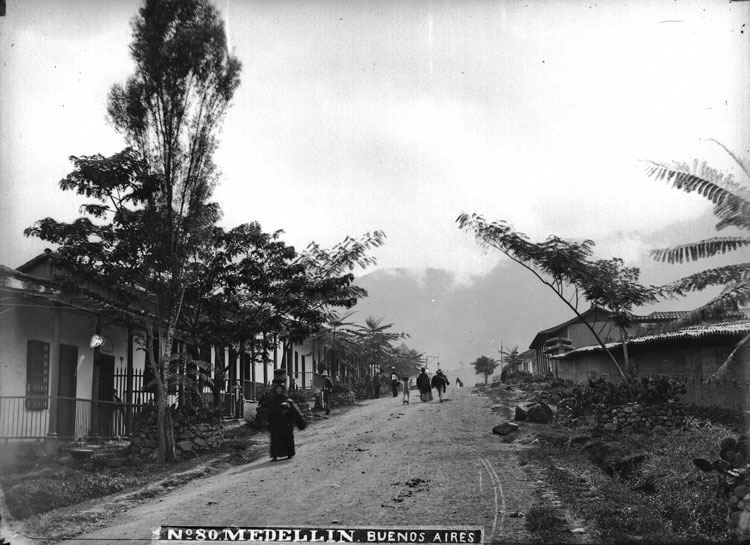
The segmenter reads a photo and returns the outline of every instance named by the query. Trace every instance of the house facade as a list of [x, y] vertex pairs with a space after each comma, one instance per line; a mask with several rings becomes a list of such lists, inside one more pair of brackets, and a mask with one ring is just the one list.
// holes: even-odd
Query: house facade
[[[746, 343], [736, 353], [736, 364], [721, 379], [710, 379], [737, 346], [740, 340], [750, 333], [750, 319], [692, 326], [673, 332], [642, 336], [630, 339], [627, 344], [629, 362], [639, 376], [667, 375], [685, 384], [687, 393], [680, 401], [701, 405], [746, 410], [750, 399], [750, 343]], [[617, 373], [612, 362], [601, 347], [593, 345], [579, 348], [555, 357], [559, 378], [581, 383], [593, 376], [604, 376], [617, 380]], [[607, 343], [608, 348], [620, 365], [624, 366], [622, 342]]]
[[71, 438], [92, 435], [114, 435], [124, 422], [125, 413], [115, 410], [115, 374], [129, 356], [133, 369], [144, 369], [144, 356], [136, 351], [135, 342], [127, 328], [117, 324], [102, 325], [99, 315], [107, 309], [96, 301], [77, 294], [67, 293], [51, 282], [19, 271], [0, 266], [0, 294], [2, 298], [0, 309], [0, 437], [6, 439], [52, 437]]
[[[62, 439], [126, 436], [130, 434], [133, 419], [145, 404], [153, 400], [153, 394], [148, 386], [150, 372], [143, 347], [146, 336], [135, 312], [131, 317], [107, 303], [106, 290], [94, 288], [86, 292], [67, 290], [55, 282], [48, 254], [44, 254], [15, 269], [0, 265], [0, 441], [49, 438]], [[313, 388], [315, 366], [320, 357], [311, 343], [292, 344], [285, 347], [280, 342], [264, 358], [242, 353], [231, 361], [227, 347], [210, 347], [211, 375], [219, 386], [220, 402], [230, 414], [241, 416], [244, 399], [253, 399], [262, 393], [273, 377], [273, 369], [285, 366], [291, 384], [299, 388]], [[213, 403], [213, 394], [207, 386], [203, 396]], [[177, 351], [186, 351], [186, 344], [178, 339], [176, 346]]]

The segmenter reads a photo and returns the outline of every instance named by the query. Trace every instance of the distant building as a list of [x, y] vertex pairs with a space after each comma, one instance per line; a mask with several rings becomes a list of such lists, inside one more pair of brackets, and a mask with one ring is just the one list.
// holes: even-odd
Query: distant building
[[[529, 346], [529, 350], [524, 353], [531, 361], [531, 372], [538, 375], [556, 374], [556, 359], [552, 356], [559, 356], [580, 347], [597, 344], [597, 338], [591, 330], [596, 331], [601, 340], [606, 343], [620, 340], [621, 332], [613, 321], [614, 313], [598, 307], [593, 306], [581, 314], [565, 322], [538, 332]], [[656, 312], [645, 316], [632, 315], [630, 323], [626, 329], [628, 337], [636, 336], [642, 333], [644, 326], [667, 323], [687, 314], [689, 312]]]
[[[639, 376], [666, 375], [686, 384], [687, 393], [682, 400], [686, 402], [710, 406], [714, 405], [728, 408], [746, 410], [750, 399], [750, 340], [738, 348], [738, 343], [750, 333], [750, 318], [709, 324], [701, 324], [683, 328], [677, 331], [640, 336], [628, 340], [627, 345], [630, 364]], [[600, 345], [583, 346], [554, 357], [559, 378], [582, 382], [593, 376], [608, 376], [615, 380], [620, 380], [611, 361]], [[736, 347], [735, 359], [736, 363], [722, 378], [711, 378]], [[606, 345], [620, 365], [624, 366], [622, 343], [618, 341]]]

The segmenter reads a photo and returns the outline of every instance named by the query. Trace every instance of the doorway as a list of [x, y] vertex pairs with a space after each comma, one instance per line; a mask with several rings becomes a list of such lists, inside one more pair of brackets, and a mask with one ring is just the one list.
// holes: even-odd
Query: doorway
[[59, 438], [74, 438], [75, 434], [77, 379], [77, 369], [78, 347], [70, 345], [60, 345], [59, 375], [58, 386], [57, 415], [57, 426], [56, 433]]

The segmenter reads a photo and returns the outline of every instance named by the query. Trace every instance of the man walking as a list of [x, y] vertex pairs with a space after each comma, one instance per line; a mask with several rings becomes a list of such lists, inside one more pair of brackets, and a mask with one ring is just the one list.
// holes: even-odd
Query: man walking
[[431, 386], [437, 389], [438, 394], [440, 402], [442, 402], [443, 398], [446, 388], [449, 383], [447, 378], [439, 368], [436, 373], [433, 377], [431, 381]]

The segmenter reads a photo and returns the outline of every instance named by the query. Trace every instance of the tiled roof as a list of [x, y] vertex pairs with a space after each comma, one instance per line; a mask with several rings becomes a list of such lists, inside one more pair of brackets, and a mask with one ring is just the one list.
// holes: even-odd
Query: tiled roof
[[660, 312], [653, 312], [644, 316], [633, 316], [633, 321], [636, 322], [647, 322], [646, 323], [665, 320], [675, 320], [687, 316], [692, 312], [688, 311], [662, 311]]
[[[649, 345], [658, 344], [665, 341], [670, 341], [684, 339], [695, 339], [713, 336], [740, 336], [750, 334], [750, 318], [741, 320], [720, 322], [711, 324], [704, 324], [696, 325], [684, 328], [678, 331], [635, 337], [628, 341], [628, 346]], [[587, 352], [602, 351], [601, 346], [595, 345], [582, 347], [563, 355], [556, 356], [557, 358], [562, 359], [575, 355]], [[620, 342], [606, 343], [607, 350], [621, 346]]]

